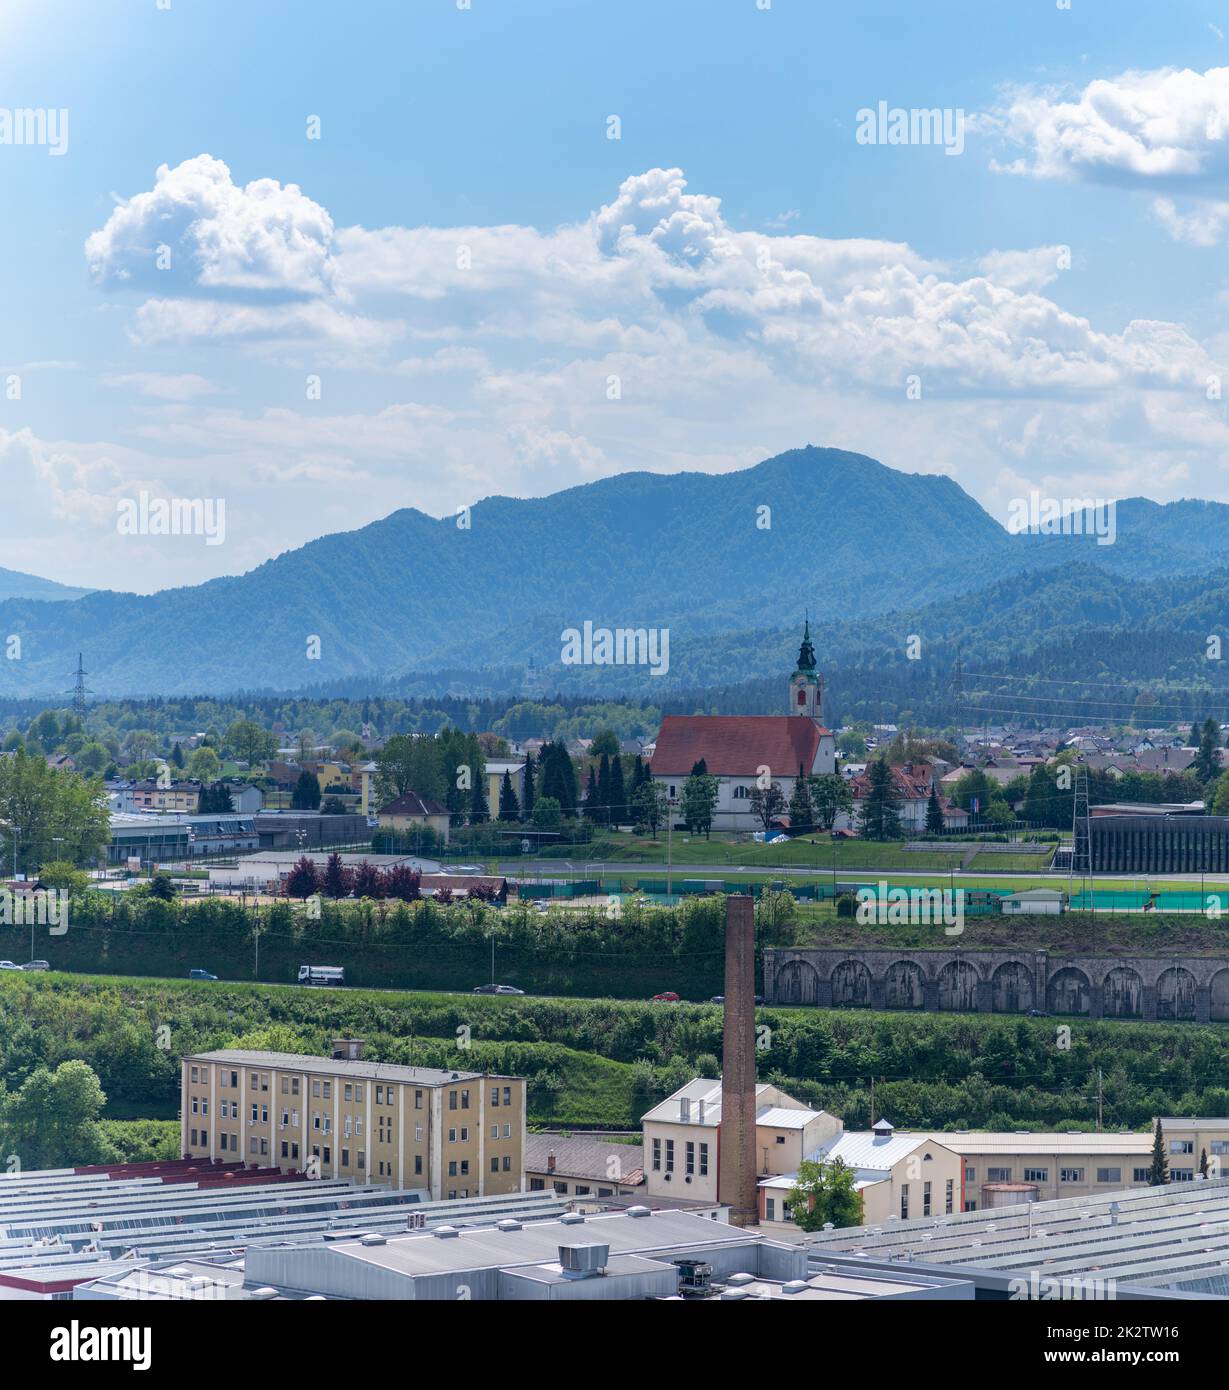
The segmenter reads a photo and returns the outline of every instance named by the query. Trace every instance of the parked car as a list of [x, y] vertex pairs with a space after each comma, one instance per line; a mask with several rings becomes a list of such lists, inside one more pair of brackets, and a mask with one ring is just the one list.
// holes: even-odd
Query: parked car
[[1043, 1018], [1051, 1016], [1047, 1012], [1034, 1008], [1027, 1010], [1027, 1016], [1035, 1018]]
[[20, 970], [21, 966], [6, 960], [4, 961], [0, 961], [0, 970]]
[[215, 974], [200, 968], [194, 968], [189, 971], [189, 979], [209, 981], [217, 981], [219, 977]]
[[473, 993], [492, 995], [522, 995], [526, 992], [510, 985], [501, 985], [492, 983], [474, 988]]
[[[725, 995], [718, 995], [711, 998], [710, 1002], [714, 1004], [724, 1004], [725, 1000]], [[754, 1004], [759, 1007], [765, 1003], [764, 997], [759, 995], [754, 995]]]
[[45, 971], [50, 969], [49, 961], [37, 959], [25, 963], [21, 968], [26, 971]]
[[652, 1002], [668, 1002], [672, 1003], [681, 1002], [680, 995], [673, 991], [664, 991], [652, 996]]

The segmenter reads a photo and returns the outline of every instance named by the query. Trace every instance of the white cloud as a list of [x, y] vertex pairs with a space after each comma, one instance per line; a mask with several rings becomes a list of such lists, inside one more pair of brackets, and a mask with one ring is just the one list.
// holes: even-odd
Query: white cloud
[[190, 401], [203, 396], [217, 393], [219, 388], [203, 376], [195, 373], [167, 374], [161, 373], [138, 372], [107, 375], [103, 380], [103, 384], [114, 387], [130, 387], [144, 395], [167, 401], [180, 402]]

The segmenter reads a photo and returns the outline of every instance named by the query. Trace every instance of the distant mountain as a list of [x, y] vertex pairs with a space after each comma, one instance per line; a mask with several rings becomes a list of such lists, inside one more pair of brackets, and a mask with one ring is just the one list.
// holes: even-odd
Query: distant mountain
[[85, 596], [89, 590], [67, 586], [45, 579], [0, 567], [0, 601], [10, 599], [35, 599], [51, 601], [70, 601]]
[[[924, 652], [1009, 636], [1015, 651], [1064, 640], [1073, 628], [1141, 628], [1177, 604], [1189, 608], [1192, 623], [1216, 608], [1205, 574], [1229, 555], [1229, 507], [1210, 503], [1119, 503], [1117, 544], [1099, 547], [1093, 538], [1011, 536], [948, 476], [900, 473], [862, 455], [808, 446], [731, 474], [624, 474], [539, 499], [489, 498], [473, 506], [467, 526], [404, 509], [355, 532], [326, 536], [237, 577], [141, 596], [105, 591], [53, 604], [50, 593], [13, 593], [0, 603], [0, 633], [23, 634], [23, 661], [0, 663], [0, 696], [59, 692], [79, 649], [98, 694], [175, 694], [301, 688], [354, 679], [404, 677], [423, 690], [434, 672], [473, 673], [475, 692], [514, 688], [532, 658], [545, 688], [643, 692], [728, 685], [781, 671], [782, 645], [796, 642], [804, 608], [811, 613], [825, 667], [870, 660], [877, 648], [893, 658], [910, 632], [922, 635]], [[670, 629], [671, 672], [658, 680], [634, 668], [561, 665], [561, 632], [584, 625]]]

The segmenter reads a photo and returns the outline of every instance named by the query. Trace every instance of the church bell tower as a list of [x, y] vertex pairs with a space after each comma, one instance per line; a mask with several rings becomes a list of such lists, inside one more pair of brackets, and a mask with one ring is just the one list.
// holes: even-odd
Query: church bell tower
[[807, 715], [817, 723], [822, 723], [823, 680], [817, 671], [815, 652], [809, 635], [809, 615], [806, 620], [796, 668], [790, 679], [789, 692], [789, 715]]

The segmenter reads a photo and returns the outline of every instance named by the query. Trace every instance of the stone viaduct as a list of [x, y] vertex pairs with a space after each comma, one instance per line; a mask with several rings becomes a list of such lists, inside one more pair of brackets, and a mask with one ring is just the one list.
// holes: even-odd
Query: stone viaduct
[[812, 949], [766, 948], [763, 952], [764, 995], [770, 1004], [1020, 1014], [1036, 1009], [1049, 1014], [1097, 1018], [1229, 1022], [1229, 958], [1222, 956], [1107, 956], [1061, 954], [1040, 950], [1012, 951], [933, 949]]

